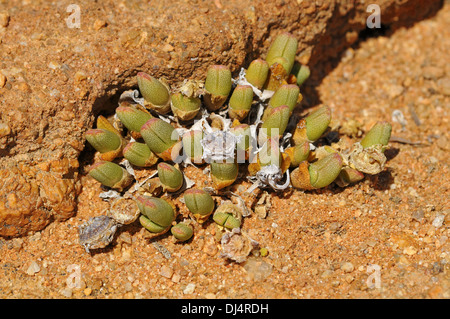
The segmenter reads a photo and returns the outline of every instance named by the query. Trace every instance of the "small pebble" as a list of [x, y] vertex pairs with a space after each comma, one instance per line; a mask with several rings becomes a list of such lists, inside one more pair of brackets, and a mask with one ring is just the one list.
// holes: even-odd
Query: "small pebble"
[[31, 276], [31, 275], [35, 275], [34, 274], [39, 272], [40, 270], [40, 266], [34, 261], [32, 261], [28, 268], [27, 267], [26, 273]]
[[72, 296], [72, 289], [68, 288], [65, 288], [60, 290], [60, 294], [64, 296], [64, 297], [71, 298]]
[[6, 12], [0, 12], [0, 27], [2, 27], [4, 28], [8, 26], [9, 25], [10, 17], [8, 13]]
[[433, 66], [427, 66], [422, 69], [422, 74], [425, 79], [437, 80], [443, 76], [444, 76], [444, 69], [442, 68], [437, 67]]
[[444, 220], [445, 216], [443, 215], [439, 215], [433, 220], [432, 224], [434, 227], [439, 228], [443, 225]]
[[420, 209], [415, 211], [412, 214], [412, 218], [415, 220], [421, 222], [424, 217], [424, 211]]
[[3, 88], [5, 86], [6, 82], [6, 76], [4, 75], [0, 72], [0, 88]]
[[417, 249], [415, 247], [411, 246], [408, 247], [403, 250], [404, 255], [405, 254], [411, 256], [417, 253]]
[[259, 258], [249, 258], [246, 262], [244, 266], [244, 268], [247, 272], [248, 275], [250, 279], [252, 279], [256, 281], [262, 281], [270, 276], [271, 275], [273, 266]]
[[92, 292], [92, 289], [90, 288], [85, 288], [83, 292], [85, 296], [89, 296]]
[[160, 272], [161, 276], [162, 276], [169, 279], [172, 277], [173, 273], [173, 269], [165, 265], [163, 267], [162, 265]]
[[191, 283], [189, 283], [183, 291], [184, 294], [192, 294], [194, 292], [195, 288], [195, 284]]
[[354, 269], [354, 265], [350, 262], [344, 262], [341, 266], [341, 270], [345, 271], [343, 272], [349, 273], [353, 272], [355, 268]]
[[106, 21], [102, 20], [98, 20], [98, 18], [94, 23], [93, 27], [95, 31], [97, 31], [107, 26], [107, 25]]
[[322, 279], [326, 279], [332, 276], [333, 275], [333, 271], [331, 270], [324, 270], [326, 271], [322, 272], [321, 277]]

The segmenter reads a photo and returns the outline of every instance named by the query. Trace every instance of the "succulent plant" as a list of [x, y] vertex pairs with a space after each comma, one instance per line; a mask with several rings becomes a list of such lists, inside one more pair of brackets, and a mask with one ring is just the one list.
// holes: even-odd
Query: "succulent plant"
[[231, 203], [222, 203], [216, 210], [213, 215], [213, 220], [219, 225], [229, 229], [240, 228], [241, 224], [242, 217], [242, 213], [240, 209], [235, 205]]
[[148, 74], [140, 71], [137, 75], [137, 80], [140, 91], [145, 100], [145, 101], [149, 108], [155, 111], [160, 114], [167, 114], [170, 110], [170, 90], [167, 84], [164, 83]]
[[106, 161], [95, 162], [91, 167], [88, 174], [105, 186], [115, 189], [119, 191], [123, 191], [127, 187], [133, 182], [133, 176], [127, 172], [124, 168], [115, 163]]
[[252, 105], [253, 97], [253, 90], [251, 86], [247, 85], [238, 85], [234, 90], [230, 98], [228, 112], [230, 119], [236, 119], [241, 120], [245, 118], [248, 114]]
[[388, 144], [391, 134], [392, 127], [389, 122], [385, 122], [380, 121], [375, 124], [363, 138], [360, 142], [364, 149], [376, 145], [380, 145], [385, 146]]
[[183, 150], [193, 163], [200, 164], [204, 162], [203, 157], [203, 148], [201, 144], [201, 140], [202, 140], [204, 136], [203, 131], [199, 130], [192, 130], [185, 133], [182, 137]]
[[284, 68], [287, 74], [290, 73], [295, 61], [295, 56], [297, 51], [298, 45], [298, 40], [292, 35], [288, 33], [282, 33], [277, 36], [272, 43], [269, 48], [266, 56], [266, 60], [270, 66], [276, 63], [281, 64]]
[[186, 223], [181, 222], [177, 224], [173, 226], [172, 225], [171, 231], [172, 235], [179, 241], [186, 241], [190, 239], [193, 235], [193, 230], [192, 226], [191, 226]]
[[336, 183], [341, 187], [345, 187], [351, 184], [356, 183], [360, 181], [364, 178], [364, 174], [353, 168], [349, 167], [343, 167], [340, 172], [338, 178], [336, 179]]
[[110, 131], [103, 129], [89, 129], [85, 135], [86, 139], [98, 152], [102, 153], [106, 153], [117, 150], [121, 147], [122, 142], [120, 137]]
[[241, 139], [240, 140], [236, 146], [236, 154], [237, 162], [240, 163], [244, 163], [246, 159], [247, 161], [249, 158], [249, 152], [251, 145], [251, 133], [250, 126], [246, 124], [241, 124], [234, 126], [230, 129], [230, 133], [231, 133]]
[[263, 87], [267, 79], [269, 72], [269, 66], [267, 62], [265, 60], [261, 59], [257, 59], [253, 61], [252, 61], [249, 66], [246, 72], [246, 78], [248, 82], [257, 88], [260, 89]]
[[129, 142], [123, 150], [123, 154], [126, 159], [132, 164], [139, 167], [150, 167], [154, 165], [158, 161], [158, 157], [152, 152], [146, 144], [138, 142]]
[[294, 84], [286, 84], [279, 87], [269, 101], [268, 107], [265, 113], [272, 108], [278, 107], [286, 104], [289, 108], [290, 113], [292, 113], [299, 102], [301, 102], [302, 95], [300, 93], [299, 87]]
[[258, 160], [261, 167], [263, 167], [269, 165], [275, 165], [280, 168], [282, 161], [282, 154], [279, 145], [278, 137], [274, 138], [271, 138], [267, 140], [265, 144], [261, 147], [261, 149], [258, 154]]
[[175, 215], [174, 208], [165, 200], [161, 198], [152, 197], [144, 196], [139, 196], [136, 200], [138, 207], [142, 214], [139, 218], [141, 225], [146, 228], [149, 232], [154, 233], [160, 234], [167, 231], [170, 227], [175, 219]]
[[298, 123], [292, 137], [292, 142], [296, 145], [304, 143], [304, 141], [308, 141], [313, 142], [320, 138], [324, 133], [328, 127], [331, 120], [331, 109], [327, 106], [323, 106], [309, 114], [306, 118], [301, 119]]
[[208, 68], [207, 74], [205, 82], [205, 92], [204, 101], [207, 107], [210, 111], [214, 111], [220, 109], [223, 105], [228, 97], [231, 90], [232, 84], [231, 73], [227, 66], [220, 65], [213, 65]]
[[310, 154], [310, 148], [309, 141], [305, 141], [301, 144], [300, 144], [287, 148], [285, 152], [289, 157], [290, 159], [290, 167], [297, 167], [299, 166], [301, 162], [307, 160]]
[[[288, 124], [295, 109], [303, 99], [299, 88], [310, 75], [310, 69], [294, 60], [299, 43], [292, 34], [284, 33], [276, 36], [264, 59], [256, 59], [233, 80], [230, 69], [223, 65], [213, 65], [208, 68], [205, 81], [195, 80], [184, 81], [181, 87], [174, 88], [173, 93], [163, 78], [157, 79], [144, 72], [137, 73], [138, 91], [132, 90], [122, 93], [113, 121], [102, 116], [97, 117], [96, 129], [86, 131], [86, 139], [96, 150], [95, 161], [88, 174], [105, 186], [121, 192], [104, 192], [102, 196], [112, 196], [107, 215], [87, 222], [80, 230], [80, 242], [88, 249], [104, 247], [110, 243], [118, 227], [131, 223], [139, 217], [140, 224], [149, 231], [146, 236], [158, 236], [170, 230], [177, 242], [192, 239], [194, 218], [201, 225], [211, 217], [219, 225], [220, 233], [239, 235], [244, 212], [248, 213], [243, 199], [236, 193], [221, 190], [237, 181], [241, 164], [247, 164], [247, 179], [254, 184], [246, 191], [250, 193], [259, 186], [282, 192], [291, 185], [295, 188], [309, 190], [324, 188], [334, 182], [341, 188], [362, 180], [366, 174], [377, 174], [383, 169], [387, 159], [384, 153], [390, 138], [392, 128], [388, 122], [379, 122], [358, 142], [352, 144], [340, 142], [327, 145], [327, 139], [320, 140], [330, 125], [331, 111], [328, 106], [320, 107], [298, 121], [294, 130]], [[222, 202], [215, 211], [215, 200], [206, 189], [192, 188], [181, 167], [209, 163], [214, 196], [238, 196], [239, 206], [230, 201]], [[183, 194], [185, 204], [192, 220], [177, 221], [177, 210], [170, 198], [179, 196], [183, 186], [187, 187]], [[133, 173], [135, 167], [157, 167], [158, 177], [150, 176], [143, 181], [134, 180], [146, 175], [140, 170]], [[115, 163], [123, 156], [127, 161], [123, 162], [127, 169]], [[168, 161], [176, 162], [179, 158], [184, 162], [172, 165]]]
[[159, 178], [164, 189], [170, 192], [175, 192], [179, 190], [182, 186], [184, 181], [183, 175], [181, 171], [175, 167], [167, 163], [159, 163], [157, 166], [158, 174]]
[[217, 191], [232, 184], [236, 181], [238, 174], [238, 164], [235, 162], [229, 162], [224, 161], [224, 162], [210, 162], [211, 172], [211, 176], [214, 187]]
[[295, 76], [297, 85], [300, 86], [309, 78], [310, 74], [310, 70], [308, 66], [303, 65], [299, 64], [301, 63], [295, 62], [292, 71], [291, 69], [291, 74]]
[[[136, 105], [134, 105], [127, 103], [129, 104], [119, 106], [116, 110], [116, 114], [119, 119], [122, 123], [129, 131], [133, 132], [135, 138], [140, 137], [140, 132], [141, 128], [147, 121], [153, 117], [148, 111], [142, 109]], [[138, 133], [139, 135], [135, 134]]]
[[333, 182], [338, 176], [343, 165], [343, 159], [339, 153], [333, 153], [313, 163], [309, 163], [306, 161], [302, 162], [296, 169], [291, 172], [291, 184], [296, 188], [308, 190], [322, 188], [327, 186]]
[[197, 221], [197, 222], [201, 223], [205, 222], [212, 213], [214, 209], [215, 205], [214, 201], [210, 194], [205, 191], [201, 189], [195, 188], [185, 190], [184, 195], [184, 200], [187, 207]]
[[[172, 153], [173, 149], [177, 150], [181, 149], [181, 143], [179, 140], [178, 134], [175, 131], [174, 127], [168, 123], [160, 119], [156, 118], [152, 118], [145, 123], [142, 127], [140, 132], [145, 142], [152, 152], [154, 152], [156, 155], [164, 160], [173, 160], [174, 157]], [[172, 139], [175, 135], [176, 139]]]
[[266, 118], [261, 126], [258, 137], [259, 145], [263, 145], [268, 138], [277, 137], [281, 137], [284, 133], [288, 124], [290, 115], [290, 108], [286, 105], [282, 105], [274, 108], [270, 108]]
[[192, 119], [196, 117], [200, 110], [201, 102], [200, 98], [196, 97], [188, 97], [180, 92], [171, 95], [171, 109], [174, 115], [182, 121], [187, 121]]

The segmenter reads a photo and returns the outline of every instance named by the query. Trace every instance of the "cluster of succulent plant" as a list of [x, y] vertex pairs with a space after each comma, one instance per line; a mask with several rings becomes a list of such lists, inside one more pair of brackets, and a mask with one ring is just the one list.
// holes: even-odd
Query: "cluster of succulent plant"
[[[295, 61], [298, 44], [296, 38], [286, 32], [275, 37], [264, 59], [256, 59], [233, 80], [229, 67], [222, 65], [213, 65], [208, 68], [205, 81], [187, 80], [178, 88], [171, 88], [164, 79], [157, 79], [143, 72], [137, 74], [138, 90], [123, 92], [114, 116], [109, 120], [102, 116], [97, 117], [96, 128], [86, 131], [86, 139], [96, 150], [95, 163], [90, 167], [89, 174], [107, 188], [115, 191], [112, 201], [112, 207], [105, 216], [91, 220], [80, 228], [80, 242], [88, 249], [101, 248], [110, 243], [117, 227], [138, 220], [154, 237], [169, 231], [179, 241], [189, 240], [193, 234], [193, 223], [203, 223], [210, 218], [220, 226], [230, 230], [241, 227], [242, 217], [241, 208], [229, 202], [217, 204], [211, 195], [220, 195], [222, 190], [236, 182], [240, 170], [247, 173], [248, 180], [253, 183], [248, 193], [259, 187], [282, 191], [290, 187], [305, 190], [324, 188], [334, 182], [343, 187], [362, 180], [365, 174], [378, 174], [384, 167], [386, 158], [383, 153], [390, 138], [391, 126], [386, 122], [378, 122], [361, 140], [346, 148], [339, 144], [318, 146], [314, 145], [328, 129], [331, 119], [331, 109], [324, 105], [301, 119], [294, 112], [302, 100], [300, 88], [309, 75], [309, 69]], [[213, 190], [187, 187], [183, 169], [186, 165], [208, 166]], [[177, 222], [177, 210], [168, 194], [181, 194], [191, 218]], [[151, 168], [156, 166], [158, 176], [144, 181], [137, 181], [132, 168]]]

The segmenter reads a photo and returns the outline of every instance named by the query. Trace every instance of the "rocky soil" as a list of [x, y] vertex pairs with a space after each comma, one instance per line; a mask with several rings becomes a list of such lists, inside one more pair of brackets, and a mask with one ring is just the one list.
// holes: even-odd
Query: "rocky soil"
[[[81, 29], [68, 29], [65, 21], [68, 2], [0, 1], [0, 98], [0, 221], [0, 232], [5, 238], [0, 238], [0, 298], [391, 298], [450, 298], [449, 212], [449, 150], [450, 64], [449, 3], [434, 15], [439, 1], [428, 2], [425, 10], [417, 0], [394, 6], [393, 1], [381, 1], [383, 29], [378, 32], [363, 32], [367, 15], [364, 7], [345, 6], [339, 1], [323, 2], [320, 8], [307, 1], [293, 1], [247, 5], [247, 1], [211, 2], [189, 1], [149, 7], [139, 1], [93, 3], [81, 0]], [[263, 255], [257, 250], [241, 264], [220, 257], [219, 231], [213, 223], [196, 227], [194, 238], [186, 244], [174, 243], [169, 235], [150, 240], [137, 223], [122, 228], [111, 247], [88, 253], [78, 243], [78, 227], [89, 218], [100, 214], [108, 205], [97, 197], [102, 190], [99, 184], [85, 174], [85, 166], [92, 161], [92, 152], [84, 148], [83, 132], [92, 125], [96, 115], [111, 112], [120, 92], [134, 86], [136, 72], [143, 71], [166, 77], [174, 84], [186, 77], [202, 78], [207, 65], [214, 62], [227, 64], [236, 72], [254, 57], [264, 53], [273, 36], [282, 30], [292, 31], [300, 40], [299, 60], [312, 66], [312, 75], [303, 88], [303, 114], [325, 103], [333, 109], [333, 131], [356, 141], [376, 120], [389, 120], [393, 127], [386, 171], [345, 189], [333, 185], [324, 190], [308, 192], [292, 191], [282, 193], [267, 192], [266, 214], [252, 205], [253, 214], [245, 219], [243, 229], [269, 253]], [[210, 185], [201, 170], [190, 167], [185, 174], [200, 185]], [[231, 188], [240, 194], [251, 184], [241, 181]], [[247, 202], [254, 205], [264, 193], [259, 189]], [[430, 15], [425, 21], [411, 23]]]

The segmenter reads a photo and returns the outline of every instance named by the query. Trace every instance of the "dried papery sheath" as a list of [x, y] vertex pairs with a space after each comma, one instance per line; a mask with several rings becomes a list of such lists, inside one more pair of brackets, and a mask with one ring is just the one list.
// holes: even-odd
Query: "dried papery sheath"
[[101, 216], [97, 216], [90, 219], [86, 222], [79, 226], [79, 242], [85, 249], [87, 253], [92, 249], [99, 249], [105, 247], [111, 243], [117, 230], [120, 225], [112, 218], [108, 216], [103, 215]]
[[121, 95], [119, 99], [119, 105], [123, 102], [133, 102], [138, 104], [144, 107], [145, 105], [145, 100], [142, 96], [142, 98], [139, 98], [139, 90], [127, 90], [129, 91], [124, 91]]
[[[263, 188], [270, 187], [276, 191], [280, 191], [284, 190], [288, 188], [290, 184], [290, 178], [289, 171], [283, 174], [281, 168], [276, 165], [268, 165], [262, 167], [256, 174], [255, 176], [251, 176], [247, 177], [247, 178], [254, 183], [246, 192], [251, 193], [257, 188]], [[283, 182], [284, 175], [286, 176], [286, 180]]]

